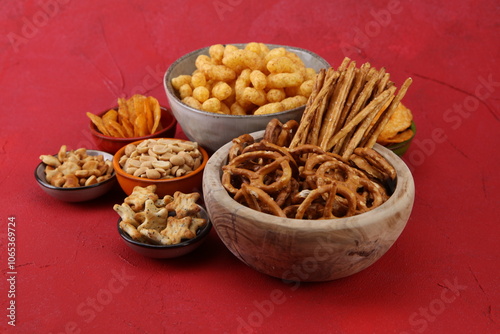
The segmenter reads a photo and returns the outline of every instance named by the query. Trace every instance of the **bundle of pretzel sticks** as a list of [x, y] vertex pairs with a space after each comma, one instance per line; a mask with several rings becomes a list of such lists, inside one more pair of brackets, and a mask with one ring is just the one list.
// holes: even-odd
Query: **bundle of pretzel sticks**
[[346, 57], [337, 69], [332, 68], [322, 69], [318, 74], [312, 94], [309, 98], [303, 115], [296, 133], [291, 143], [290, 149], [302, 144], [319, 145], [323, 150], [336, 153], [347, 159], [357, 147], [373, 147], [384, 127], [397, 109], [412, 82], [411, 78], [406, 79], [399, 91], [384, 68], [376, 69], [366, 62], [357, 68], [356, 62]]
[[235, 138], [229, 152], [228, 163], [223, 167], [222, 184], [235, 200], [255, 210], [283, 217], [301, 219], [326, 219], [347, 217], [369, 211], [383, 204], [390, 196], [396, 181], [396, 170], [373, 147], [384, 126], [398, 107], [412, 81], [407, 79], [398, 92], [385, 69], [378, 70], [365, 63], [358, 69], [355, 63], [346, 57], [338, 69], [331, 68], [320, 71], [300, 122], [290, 121], [284, 124], [275, 119], [268, 123], [262, 140], [257, 142], [248, 134]]

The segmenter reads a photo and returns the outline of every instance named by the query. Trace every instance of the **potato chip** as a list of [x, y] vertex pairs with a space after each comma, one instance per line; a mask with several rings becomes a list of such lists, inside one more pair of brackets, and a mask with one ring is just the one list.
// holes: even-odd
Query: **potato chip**
[[148, 98], [150, 106], [153, 112], [153, 125], [150, 133], [154, 133], [159, 130], [161, 115], [161, 108], [159, 103], [155, 98], [151, 97]]
[[412, 129], [408, 129], [406, 130], [401, 132], [390, 138], [379, 138], [377, 142], [382, 145], [392, 144], [397, 143], [401, 143], [407, 140], [411, 139], [414, 134], [413, 130]]
[[390, 139], [396, 137], [399, 133], [404, 131], [408, 129], [411, 125], [413, 117], [411, 111], [401, 103], [400, 103], [398, 107], [385, 126], [378, 138], [378, 141], [386, 142]]
[[152, 134], [161, 129], [161, 107], [156, 98], [150, 96], [148, 97], [138, 94], [134, 94], [130, 99], [118, 98], [118, 106], [117, 110], [111, 109], [104, 113], [101, 117], [87, 112], [86, 114], [96, 126], [101, 133], [108, 136], [123, 138], [127, 138], [144, 136]]
[[89, 112], [86, 113], [86, 114], [91, 120], [95, 125], [99, 131], [103, 134], [107, 136], [110, 136], [110, 134], [108, 130], [106, 128], [103, 123], [102, 118]]

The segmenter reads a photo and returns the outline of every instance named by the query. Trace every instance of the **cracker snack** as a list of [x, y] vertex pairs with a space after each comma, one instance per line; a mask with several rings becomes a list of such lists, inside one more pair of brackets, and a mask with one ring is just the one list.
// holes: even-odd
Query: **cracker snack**
[[167, 195], [161, 198], [155, 193], [156, 189], [155, 184], [145, 187], [136, 186], [133, 191], [124, 201], [121, 205], [115, 204], [113, 208], [119, 215], [121, 219], [119, 226], [124, 231], [133, 239], [144, 243], [162, 245], [175, 245], [185, 240], [195, 238], [198, 230], [207, 224], [207, 220], [199, 216], [200, 208], [196, 203], [200, 197], [200, 193], [193, 193], [187, 194], [177, 191], [173, 196]]
[[65, 188], [71, 188], [88, 186], [102, 182], [112, 177], [114, 170], [111, 161], [107, 160], [101, 155], [93, 156], [87, 154], [87, 150], [84, 148], [68, 151], [66, 145], [62, 145], [56, 156], [48, 155], [41, 155], [40, 160], [47, 165], [44, 170], [47, 182], [53, 186]]

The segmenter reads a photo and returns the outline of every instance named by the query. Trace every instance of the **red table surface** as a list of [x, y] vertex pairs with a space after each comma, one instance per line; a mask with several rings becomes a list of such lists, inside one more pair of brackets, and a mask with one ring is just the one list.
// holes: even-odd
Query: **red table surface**
[[[300, 1], [250, 2], [235, 0], [197, 1], [85, 1], [53, 0], [27, 1], [3, 0], [0, 11], [0, 102], [0, 180], [2, 196], [0, 242], [0, 332], [5, 333], [492, 333], [500, 331], [498, 237], [500, 180], [498, 170], [500, 86], [499, 57], [499, 2], [494, 0], [424, 1]], [[414, 208], [405, 230], [392, 248], [374, 265], [355, 275], [330, 282], [290, 284], [252, 270], [228, 251], [213, 229], [206, 243], [193, 254], [173, 260], [152, 260], [136, 254], [122, 242], [116, 231], [117, 214], [111, 208], [125, 197], [118, 187], [106, 197], [85, 203], [69, 204], [51, 198], [40, 189], [32, 176], [40, 154], [56, 153], [60, 146], [94, 148], [85, 112], [98, 113], [114, 105], [117, 97], [140, 93], [154, 96], [167, 105], [161, 78], [170, 64], [187, 52], [217, 43], [244, 43], [253, 41], [296, 46], [316, 52], [336, 67], [346, 55], [359, 62], [386, 68], [397, 86], [410, 76], [414, 81], [404, 101], [413, 111], [418, 134], [404, 159], [413, 173], [417, 191]], [[9, 218], [15, 221], [15, 254], [8, 253]], [[8, 267], [8, 256], [15, 256], [15, 268]], [[185, 137], [179, 127], [176, 137]]]

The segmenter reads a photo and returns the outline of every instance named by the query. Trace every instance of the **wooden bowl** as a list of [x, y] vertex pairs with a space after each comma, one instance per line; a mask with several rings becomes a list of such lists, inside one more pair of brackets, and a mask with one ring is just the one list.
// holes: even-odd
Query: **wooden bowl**
[[[221, 167], [227, 163], [227, 155], [232, 143], [227, 143], [214, 153], [205, 167], [203, 182], [204, 201], [215, 230], [228, 249], [239, 259], [249, 266], [260, 272], [283, 280], [309, 282], [329, 281], [354, 274], [370, 266], [389, 250], [404, 229], [413, 207], [415, 191], [413, 178], [409, 169], [401, 159], [388, 149], [376, 144], [375, 149], [387, 159], [397, 170], [397, 184], [393, 195], [382, 205], [368, 212], [347, 218], [324, 220], [305, 220], [281, 218], [253, 210], [234, 201], [223, 187], [221, 181]], [[251, 134], [257, 140], [262, 139], [264, 130]]]

